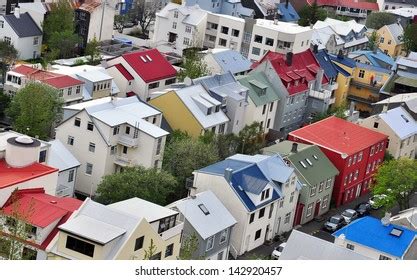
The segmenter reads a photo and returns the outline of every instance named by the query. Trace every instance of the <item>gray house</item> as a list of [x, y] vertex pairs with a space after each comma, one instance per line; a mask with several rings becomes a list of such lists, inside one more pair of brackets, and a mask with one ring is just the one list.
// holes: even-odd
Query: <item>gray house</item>
[[176, 211], [180, 212], [179, 220], [184, 222], [184, 226], [182, 236], [182, 245], [187, 240], [194, 236], [197, 238], [198, 242], [197, 248], [194, 253], [192, 259], [198, 259], [202, 258], [208, 260], [228, 260], [230, 245], [230, 238], [233, 226], [237, 223], [235, 219], [216, 196], [210, 191], [206, 191], [184, 199], [175, 202], [167, 206]]

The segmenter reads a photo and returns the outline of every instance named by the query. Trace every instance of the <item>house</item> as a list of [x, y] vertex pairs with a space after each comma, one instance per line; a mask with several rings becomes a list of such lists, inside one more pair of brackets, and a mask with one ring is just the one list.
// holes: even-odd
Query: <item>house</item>
[[340, 173], [318, 146], [299, 143], [288, 141], [284, 141], [262, 149], [264, 154], [280, 154], [283, 158], [291, 167], [295, 169], [298, 178], [303, 187], [300, 192], [294, 222], [294, 226], [307, 223], [317, 217], [327, 213], [330, 208], [330, 205], [335, 177]]
[[[138, 198], [133, 198], [109, 205], [102, 205], [87, 198], [78, 210], [64, 223], [58, 227], [59, 232], [47, 248], [48, 260], [140, 260], [149, 259], [176, 260], [179, 254], [180, 240], [183, 223], [177, 223], [178, 212]], [[149, 253], [150, 245], [155, 248]], [[151, 252], [152, 256], [148, 256]]]
[[142, 102], [135, 96], [127, 98], [106, 97], [65, 107], [64, 108], [64, 120], [56, 127], [56, 139], [60, 140], [81, 164], [76, 176], [75, 193], [82, 196], [93, 196], [103, 176], [117, 172], [121, 172], [125, 167], [140, 165], [149, 168], [161, 168], [166, 137], [169, 133], [160, 128], [162, 117], [162, 113], [153, 107]]
[[414, 0], [384, 0], [381, 9], [386, 10], [404, 9], [409, 8], [413, 8], [417, 6], [417, 2]]
[[171, 90], [156, 97], [149, 101], [150, 104], [161, 110], [165, 119], [170, 127], [174, 130], [178, 129], [186, 132], [191, 136], [196, 138], [208, 131], [210, 131], [216, 134], [225, 134], [229, 121], [229, 119], [225, 113], [221, 109], [221, 102], [210, 96], [210, 94], [206, 91], [202, 85], [198, 84], [178, 89]]
[[417, 119], [417, 92], [413, 93], [395, 95], [392, 97], [384, 99], [383, 100], [373, 104], [373, 110], [372, 115], [378, 114], [382, 112], [386, 109], [388, 110], [402, 106], [416, 121]]
[[395, 23], [388, 25], [386, 25], [377, 30], [377, 34], [379, 35], [379, 47], [384, 53], [389, 55], [392, 57], [396, 57], [403, 54], [403, 46], [402, 37], [404, 32], [403, 28], [400, 23]]
[[344, 247], [365, 256], [375, 260], [417, 260], [417, 231], [414, 231], [401, 226], [390, 224], [389, 219], [385, 220], [385, 218], [380, 220], [370, 216], [367, 216], [354, 221], [333, 234], [336, 238], [334, 243], [339, 246]]
[[194, 172], [194, 179], [191, 195], [211, 190], [237, 221], [231, 233], [231, 245], [230, 252], [232, 256], [236, 258], [244, 253], [260, 246], [277, 235], [292, 229], [298, 194], [301, 186], [298, 182], [293, 168], [287, 166], [281, 157], [277, 155], [271, 156], [257, 155], [251, 156], [238, 154], [224, 160], [203, 168]]
[[[343, 55], [343, 51], [338, 53], [340, 54], [336, 55], [329, 54], [328, 57], [336, 68], [339, 73], [337, 77], [337, 82], [339, 87], [334, 94], [335, 98], [335, 102], [334, 106], [340, 106], [349, 102], [347, 100], [350, 88], [350, 84], [356, 68], [356, 61]], [[353, 104], [355, 102], [350, 102]]]
[[230, 72], [234, 75], [244, 75], [248, 73], [251, 69], [252, 63], [240, 53], [236, 51], [228, 49], [211, 49], [202, 52], [203, 59], [207, 65], [209, 71], [211, 75], [218, 74], [225, 74]]
[[[406, 28], [408, 24], [415, 22], [416, 22], [415, 16], [417, 15], [417, 7], [411, 7], [407, 8], [403, 7], [404, 8], [389, 9], [391, 10], [385, 10], [385, 12], [395, 15], [400, 22], [404, 29], [405, 28]], [[406, 1], [408, 0], [404, 0]]]
[[199, 259], [203, 258], [207, 260], [227, 260], [230, 248], [230, 238], [233, 228], [236, 223], [235, 219], [217, 197], [210, 191], [205, 191], [178, 201], [166, 206], [180, 213], [179, 218], [184, 224], [182, 235], [182, 244], [191, 238], [196, 237], [198, 241], [198, 247], [193, 254], [192, 259]]
[[394, 63], [393, 59], [387, 55], [379, 51], [375, 52], [371, 51], [357, 51], [349, 54], [349, 57], [355, 60], [356, 64], [356, 68], [354, 69], [347, 98], [350, 101], [354, 101], [356, 110], [360, 111], [363, 116], [369, 116], [369, 114], [372, 110], [372, 104], [382, 99], [380, 91], [391, 75], [391, 68]]
[[14, 254], [18, 254], [20, 259], [39, 260], [46, 260], [47, 256], [46, 252], [46, 248], [58, 232], [58, 226], [66, 222], [69, 218], [81, 205], [83, 201], [68, 197], [57, 197], [52, 195], [46, 194], [44, 188], [33, 188], [29, 189], [23, 189], [15, 191], [7, 200], [1, 209], [1, 226], [2, 236], [1, 241], [9, 244], [5, 249], [2, 245], [2, 251], [7, 255], [11, 254], [7, 251], [7, 247], [10, 250], [10, 242], [7, 237], [13, 229], [16, 223], [25, 223], [27, 236], [23, 237], [23, 232], [17, 234], [22, 240], [23, 246], [19, 246], [15, 250]]
[[396, 215], [391, 217], [390, 219], [390, 223], [394, 225], [397, 225], [405, 227], [411, 230], [417, 231], [417, 211], [416, 207], [412, 207], [412, 208], [401, 211]]
[[370, 116], [359, 123], [362, 126], [382, 133], [388, 135], [389, 139], [387, 150], [395, 159], [402, 157], [407, 157], [412, 159], [416, 158], [417, 152], [417, 122], [402, 106], [385, 111], [379, 114]]
[[248, 97], [249, 89], [241, 85], [232, 74], [231, 72], [227, 72], [224, 74], [219, 74], [199, 78], [192, 80], [193, 84], [201, 84], [210, 95], [215, 99], [221, 102], [221, 108], [230, 120], [226, 130], [226, 134], [233, 133], [237, 135], [245, 126], [246, 110], [249, 104]]
[[18, 52], [18, 59], [22, 60], [39, 58], [41, 53], [42, 39], [43, 32], [28, 13], [20, 13], [20, 8], [15, 8], [14, 13], [9, 15], [0, 15], [0, 39], [8, 43], [13, 45]]
[[286, 242], [286, 245], [279, 258], [279, 260], [340, 260], [344, 261], [349, 260], [370, 260], [370, 258], [348, 249], [335, 245], [335, 244], [303, 232], [294, 229]]
[[267, 78], [265, 74], [261, 72], [258, 73], [252, 72], [247, 75], [237, 77], [238, 82], [244, 87], [248, 89], [248, 94], [247, 105], [243, 121], [245, 125], [250, 125], [255, 122], [259, 123], [263, 131], [267, 133], [274, 127], [275, 117], [277, 113], [278, 107], [281, 103], [281, 98], [278, 92], [272, 83]]
[[50, 86], [59, 91], [59, 95], [63, 100], [65, 106], [81, 102], [82, 102], [84, 98], [82, 92], [82, 88], [84, 85], [83, 81], [72, 77], [68, 75], [63, 75], [40, 69], [38, 69], [34, 66], [24, 65], [18, 65], [7, 72], [6, 81], [4, 85], [4, 92], [8, 95], [12, 97], [21, 89], [25, 87], [28, 83], [37, 82]]
[[261, 19], [257, 19], [255, 24], [253, 25], [252, 36], [248, 58], [253, 61], [260, 61], [268, 51], [284, 54], [291, 52], [295, 54], [303, 52], [309, 49], [313, 30], [309, 27], [303, 27], [295, 23], [276, 21]]
[[338, 206], [352, 201], [356, 198], [369, 192], [373, 182], [373, 176], [384, 158], [388, 137], [384, 134], [368, 129], [336, 117], [332, 116], [289, 133], [288, 139], [297, 142], [317, 145], [339, 171], [339, 175], [336, 176], [333, 189], [333, 202]]
[[157, 49], [148, 49], [150, 50], [137, 51], [124, 54], [106, 61], [105, 65], [107, 73], [113, 77], [117, 85], [121, 91], [121, 95], [125, 94], [128, 96], [135, 94], [145, 101], [149, 101], [152, 92], [159, 91], [168, 87], [176, 82], [177, 71]]
[[253, 10], [253, 18], [258, 19], [267, 19], [271, 20], [275, 18], [277, 15], [277, 6], [275, 2], [277, 1], [273, 0], [241, 0], [242, 5], [245, 7]]
[[217, 14], [222, 14], [236, 17], [247, 18], [253, 17], [254, 11], [251, 9], [244, 6], [241, 0], [230, 1], [228, 0], [216, 0], [212, 1], [200, 0], [186, 0], [185, 3], [186, 6], [191, 6], [198, 5], [204, 10]]

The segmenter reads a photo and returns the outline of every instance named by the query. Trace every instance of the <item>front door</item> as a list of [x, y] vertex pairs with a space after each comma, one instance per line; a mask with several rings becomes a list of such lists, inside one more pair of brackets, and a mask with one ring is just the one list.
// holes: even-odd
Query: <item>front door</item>
[[320, 210], [321, 200], [318, 200], [316, 203], [315, 208], [314, 217], [318, 216]]
[[265, 235], [265, 241], [269, 240], [269, 237], [268, 239], [270, 225], [267, 225]]

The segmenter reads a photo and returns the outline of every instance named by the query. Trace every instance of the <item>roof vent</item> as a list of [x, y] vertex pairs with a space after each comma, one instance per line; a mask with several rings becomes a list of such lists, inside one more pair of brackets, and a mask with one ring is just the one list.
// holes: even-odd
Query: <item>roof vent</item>
[[307, 158], [306, 157], [306, 161], [311, 167], [313, 165], [311, 161]]
[[33, 139], [25, 135], [21, 136], [20, 136], [15, 139], [16, 142], [20, 144], [26, 145], [30, 145], [30, 144], [34, 143]]
[[319, 160], [318, 159], [317, 155], [313, 155], [313, 157], [315, 160]]
[[57, 201], [53, 200], [49, 202], [52, 204], [57, 204]]
[[382, 225], [387, 226], [390, 224], [391, 213], [388, 213], [386, 212], [384, 217], [381, 220]]
[[407, 118], [403, 115], [401, 114], [402, 119], [403, 118], [406, 123], [410, 122], [409, 121], [408, 118]]
[[304, 167], [302, 168], [307, 168], [306, 164], [302, 161], [299, 161], [299, 163]]

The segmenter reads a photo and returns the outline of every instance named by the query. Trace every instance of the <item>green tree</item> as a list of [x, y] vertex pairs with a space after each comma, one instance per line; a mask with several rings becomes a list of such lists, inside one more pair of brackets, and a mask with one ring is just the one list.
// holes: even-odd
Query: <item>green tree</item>
[[220, 160], [222, 160], [228, 157], [237, 153], [241, 141], [239, 137], [237, 135], [233, 134], [215, 134], [212, 132], [206, 132], [204, 135], [200, 136], [199, 140], [207, 144], [212, 144], [216, 147], [218, 155]]
[[348, 110], [348, 106], [346, 101], [344, 101], [338, 106], [337, 106], [330, 108], [329, 109], [327, 112], [317, 114], [313, 117], [312, 122], [313, 123], [322, 120], [331, 116], [335, 116], [342, 119], [346, 119], [347, 118], [346, 113], [347, 108]]
[[86, 47], [85, 54], [87, 56], [90, 63], [90, 64], [94, 64], [99, 62], [101, 57], [100, 54], [99, 43], [94, 35], [94, 38], [88, 42]]
[[185, 53], [181, 67], [182, 68], [178, 73], [178, 79], [182, 82], [187, 77], [193, 79], [208, 75], [210, 74], [207, 64], [205, 62], [199, 54], [198, 49], [193, 47], [185, 51]]
[[411, 196], [417, 189], [417, 161], [406, 158], [401, 158], [397, 160], [392, 160], [385, 162], [379, 167], [375, 177], [376, 182], [372, 189], [372, 193], [375, 195], [385, 195], [386, 197], [380, 200], [380, 206], [382, 206], [388, 210], [398, 204], [401, 210], [407, 209], [410, 207], [409, 202]]
[[157, 250], [157, 248], [155, 244], [154, 243], [153, 239], [152, 238], [149, 246], [146, 250], [145, 248], [144, 254], [145, 253], [144, 259], [147, 260], [151, 260], [154, 255], [156, 254]]
[[388, 25], [392, 24], [396, 22], [396, 16], [390, 13], [384, 12], [373, 12], [367, 16], [366, 23], [365, 22], [366, 27], [377, 30], [386, 25]]
[[255, 122], [250, 125], [246, 125], [238, 134], [239, 139], [239, 143], [238, 152], [245, 154], [251, 154], [251, 155], [259, 153], [262, 148], [265, 147], [265, 135], [262, 127], [259, 122]]
[[404, 45], [404, 50], [408, 53], [417, 51], [417, 23], [414, 23], [410, 24], [405, 28], [404, 33], [402, 40]]
[[198, 238], [197, 237], [195, 233], [193, 233], [193, 234], [187, 237], [183, 238], [181, 245], [179, 256], [180, 261], [181, 260], [191, 260], [195, 259], [194, 255], [197, 251], [199, 244]]
[[47, 140], [53, 130], [55, 125], [62, 119], [62, 110], [63, 100], [59, 96], [59, 91], [47, 85], [39, 83], [29, 83], [24, 88], [20, 89], [12, 100], [9, 107], [6, 111], [6, 113], [12, 120], [13, 129], [17, 131], [33, 137], [38, 137], [43, 140]]
[[165, 171], [159, 171], [153, 168], [149, 169], [139, 166], [133, 167], [127, 168], [122, 172], [105, 176], [98, 186], [95, 200], [104, 204], [109, 204], [136, 197], [161, 205], [165, 205], [168, 203], [167, 196], [174, 192], [177, 185], [175, 178], [172, 175]]
[[10, 103], [10, 97], [4, 94], [3, 91], [0, 91], [0, 119], [4, 117], [5, 115], [6, 107], [7, 109]]
[[314, 25], [318, 20], [322, 21], [326, 19], [327, 15], [327, 13], [325, 9], [318, 7], [316, 1], [310, 6], [311, 5], [306, 5], [301, 9], [299, 13], [300, 19], [299, 18], [298, 24], [302, 26], [307, 26]]
[[18, 57], [18, 52], [13, 45], [8, 43], [3, 40], [0, 40], [0, 59], [1, 67], [2, 83], [4, 84], [6, 76], [9, 66], [13, 64]]
[[43, 26], [44, 38], [49, 50], [57, 50], [60, 58], [67, 58], [72, 56], [75, 52], [76, 46], [79, 41], [79, 38], [77, 34], [75, 34], [74, 11], [70, 4], [70, 2], [66, 0], [60, 0], [55, 3], [51, 3], [51, 10], [45, 20]]
[[119, 33], [123, 33], [124, 28], [127, 23], [128, 23], [129, 19], [130, 18], [126, 15], [116, 15], [114, 19], [114, 24], [117, 29]]
[[371, 50], [375, 52], [378, 50], [380, 43], [380, 37], [378, 33], [374, 30], [371, 34], [368, 39], [368, 46], [369, 50]]

